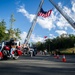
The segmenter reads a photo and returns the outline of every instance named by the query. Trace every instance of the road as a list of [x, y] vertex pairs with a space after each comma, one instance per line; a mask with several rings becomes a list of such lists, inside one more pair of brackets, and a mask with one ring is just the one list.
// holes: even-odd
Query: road
[[20, 56], [18, 60], [11, 60], [13, 59], [5, 60], [1, 60], [0, 63], [0, 75], [74, 75], [75, 73], [75, 55], [71, 55], [67, 56], [66, 57], [67, 62], [62, 62], [62, 57], [61, 55], [59, 59], [54, 58], [53, 55], [49, 56], [51, 55], [44, 56], [40, 56], [38, 55], [33, 57], [25, 56]]

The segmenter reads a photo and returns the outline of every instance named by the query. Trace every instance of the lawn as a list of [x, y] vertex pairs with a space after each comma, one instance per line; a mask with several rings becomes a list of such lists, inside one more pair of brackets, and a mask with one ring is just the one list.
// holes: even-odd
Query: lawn
[[59, 52], [62, 54], [75, 54], [75, 48], [67, 48], [69, 49], [64, 49]]

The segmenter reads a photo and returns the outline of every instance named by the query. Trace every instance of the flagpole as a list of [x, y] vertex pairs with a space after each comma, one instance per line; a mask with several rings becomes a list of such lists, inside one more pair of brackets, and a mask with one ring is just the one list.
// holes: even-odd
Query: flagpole
[[37, 13], [34, 18], [32, 22], [32, 24], [29, 30], [25, 40], [24, 43], [26, 45], [27, 45], [31, 35], [36, 23], [38, 15], [38, 13], [42, 7], [44, 0], [41, 0], [40, 4], [39, 5]]

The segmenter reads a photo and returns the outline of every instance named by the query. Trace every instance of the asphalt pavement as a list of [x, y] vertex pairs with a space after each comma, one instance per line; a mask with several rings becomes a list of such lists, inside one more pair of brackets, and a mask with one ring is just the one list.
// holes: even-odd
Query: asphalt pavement
[[67, 55], [65, 56], [66, 60], [66, 62], [62, 62], [62, 55], [58, 57], [60, 58], [58, 59], [53, 57], [55, 56], [51, 55], [45, 55], [47, 56], [43, 55], [39, 55], [31, 57], [29, 56], [21, 55], [23, 56], [20, 56], [18, 60], [14, 60], [10, 59], [6, 60], [1, 60], [0, 63], [0, 75], [75, 75], [75, 55]]

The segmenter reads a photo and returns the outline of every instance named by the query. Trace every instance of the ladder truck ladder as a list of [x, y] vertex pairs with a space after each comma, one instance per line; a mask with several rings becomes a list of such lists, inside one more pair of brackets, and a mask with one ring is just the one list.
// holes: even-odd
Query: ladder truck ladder
[[66, 12], [62, 10], [60, 6], [58, 6], [55, 2], [54, 4], [53, 0], [49, 0], [52, 4], [62, 15], [68, 22], [75, 30], [75, 22], [72, 18], [68, 16]]
[[24, 43], [26, 45], [28, 45], [29, 40], [33, 30], [36, 24], [37, 19], [38, 15], [38, 13], [40, 10], [43, 4], [44, 0], [40, 0], [42, 1], [40, 2], [38, 10], [36, 15], [33, 20], [32, 24], [29, 30], [25, 40]]

